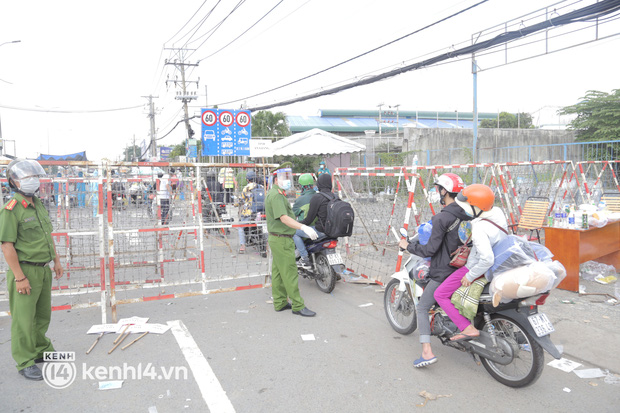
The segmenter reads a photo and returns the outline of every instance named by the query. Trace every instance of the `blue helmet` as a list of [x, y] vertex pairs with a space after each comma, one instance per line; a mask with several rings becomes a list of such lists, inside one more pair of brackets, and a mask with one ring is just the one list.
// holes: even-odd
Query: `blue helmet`
[[249, 181], [254, 181], [256, 178], [256, 173], [252, 170], [251, 170], [246, 173], [246, 179]]

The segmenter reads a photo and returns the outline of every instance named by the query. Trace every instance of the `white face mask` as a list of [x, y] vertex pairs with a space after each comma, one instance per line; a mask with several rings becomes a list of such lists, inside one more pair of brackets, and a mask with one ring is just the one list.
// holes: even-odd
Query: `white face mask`
[[20, 191], [25, 195], [28, 196], [33, 196], [36, 191], [40, 189], [40, 181], [38, 177], [30, 177], [19, 180]]
[[288, 191], [291, 187], [291, 181], [289, 180], [282, 180], [282, 182], [279, 182], [279, 184], [280, 188], [286, 191]]
[[438, 203], [440, 200], [440, 194], [435, 190], [431, 190], [429, 194], [429, 202], [432, 203]]

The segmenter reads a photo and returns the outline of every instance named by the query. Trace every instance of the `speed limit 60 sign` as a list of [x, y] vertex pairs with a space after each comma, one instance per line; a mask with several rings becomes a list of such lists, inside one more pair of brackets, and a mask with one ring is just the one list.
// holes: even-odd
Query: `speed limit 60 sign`
[[202, 109], [201, 117], [202, 123], [202, 156], [250, 156], [251, 122], [251, 112], [246, 110], [214, 109]]

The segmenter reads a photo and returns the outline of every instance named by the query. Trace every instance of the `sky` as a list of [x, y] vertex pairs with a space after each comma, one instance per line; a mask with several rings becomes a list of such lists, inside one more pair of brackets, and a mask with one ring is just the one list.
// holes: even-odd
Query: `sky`
[[[491, 0], [429, 28], [423, 28], [481, 1], [447, 0], [436, 2], [405, 0], [131, 0], [98, 2], [78, 0], [0, 2], [0, 122], [6, 153], [35, 158], [41, 153], [59, 155], [85, 151], [90, 160], [119, 159], [125, 148], [151, 138], [146, 95], [154, 96], [158, 145], [177, 145], [187, 137], [182, 123], [172, 129], [183, 118], [182, 103], [174, 98], [179, 89], [172, 81], [181, 77], [178, 67], [164, 62], [183, 58], [187, 66], [188, 90], [198, 97], [189, 107], [189, 116], [199, 115], [202, 107], [239, 108], [243, 104], [251, 108], [310, 94], [470, 45], [477, 32], [479, 41], [491, 37], [491, 28], [526, 27], [542, 20], [529, 14], [549, 6], [547, 15], [558, 16], [593, 3], [589, 0], [557, 2]], [[557, 108], [577, 103], [590, 90], [610, 91], [620, 87], [617, 74], [617, 52], [620, 42], [620, 21], [614, 20], [599, 27], [598, 38], [610, 37], [594, 42], [596, 29], [579, 23], [560, 28], [538, 36], [495, 53], [478, 55], [477, 106], [480, 112], [529, 112], [537, 123], [553, 122]], [[321, 109], [377, 110], [400, 104], [399, 110], [472, 112], [474, 94], [471, 55], [331, 95], [270, 109], [298, 116], [317, 116]], [[266, 94], [261, 93], [319, 72], [418, 30], [417, 33], [323, 73]], [[588, 44], [553, 53], [544, 53], [584, 42]], [[190, 121], [199, 137], [199, 118]]]

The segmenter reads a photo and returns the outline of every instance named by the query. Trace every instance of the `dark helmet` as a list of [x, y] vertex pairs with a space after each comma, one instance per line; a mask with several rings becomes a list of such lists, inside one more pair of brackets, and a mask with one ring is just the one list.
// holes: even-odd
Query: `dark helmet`
[[163, 178], [164, 175], [163, 172], [159, 171], [157, 175], [158, 177], [159, 178]]
[[256, 179], [256, 173], [252, 170], [251, 170], [246, 173], [246, 179], [251, 182], [254, 182]]

